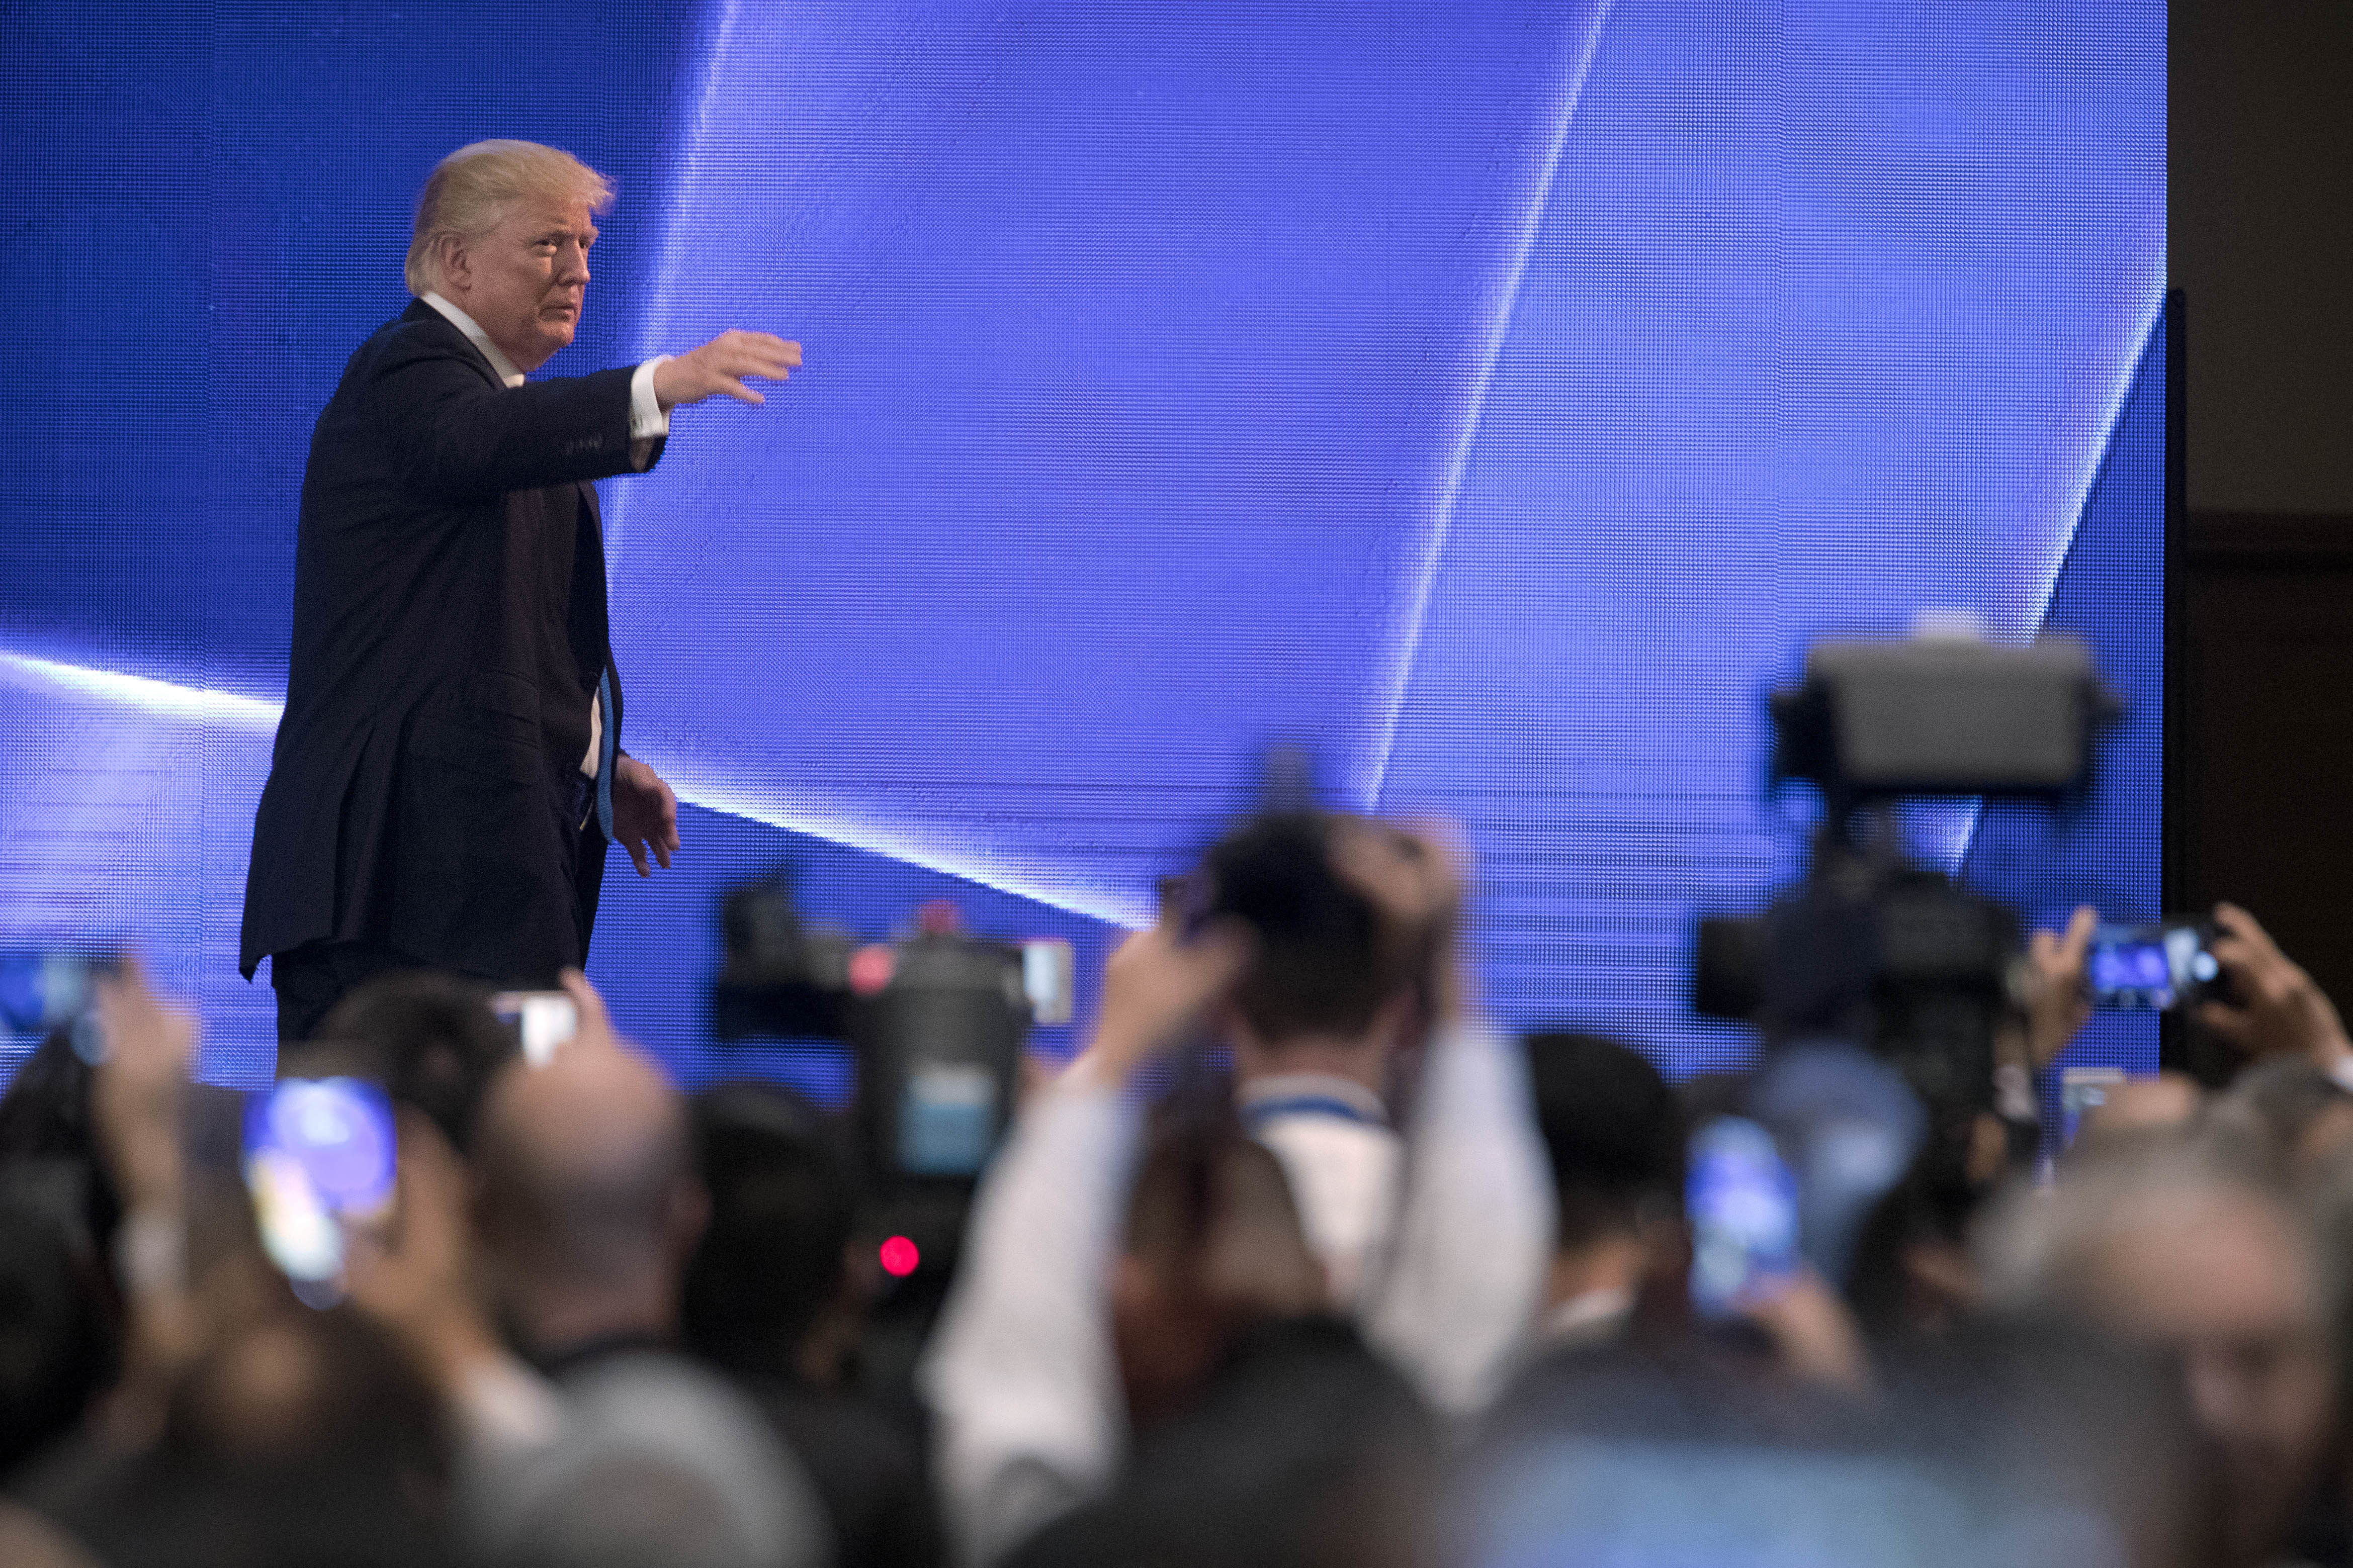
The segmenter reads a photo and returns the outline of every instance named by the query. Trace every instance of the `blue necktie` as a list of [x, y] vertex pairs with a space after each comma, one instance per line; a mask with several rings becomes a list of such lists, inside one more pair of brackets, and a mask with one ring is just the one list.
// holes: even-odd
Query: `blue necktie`
[[602, 721], [597, 776], [596, 783], [596, 812], [600, 827], [608, 843], [614, 840], [612, 784], [617, 753], [617, 728], [609, 666], [600, 673], [598, 689]]

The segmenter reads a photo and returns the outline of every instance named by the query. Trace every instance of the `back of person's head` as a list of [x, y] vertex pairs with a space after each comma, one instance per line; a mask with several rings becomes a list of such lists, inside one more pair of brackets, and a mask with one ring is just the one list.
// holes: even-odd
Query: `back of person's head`
[[1619, 1042], [1593, 1035], [1564, 1031], [1535, 1034], [1525, 1041], [1533, 1103], [1552, 1170], [1557, 1199], [1556, 1245], [1563, 1250], [1585, 1247], [1609, 1234], [1632, 1234], [1647, 1217], [1671, 1215], [1680, 1205], [1684, 1158], [1682, 1116], [1674, 1091], [1647, 1058]]
[[702, 1223], [702, 1190], [693, 1175], [691, 1143], [682, 1103], [654, 1067], [619, 1045], [582, 1039], [561, 1047], [544, 1067], [512, 1062], [492, 1081], [476, 1127], [475, 1159], [487, 1241], [507, 1273], [548, 1288], [636, 1283], [681, 1268]]
[[1236, 1012], [1261, 1044], [1273, 1047], [1306, 1035], [1351, 1039], [1365, 1034], [1413, 976], [1402, 955], [1389, 950], [1374, 903], [1335, 870], [1331, 851], [1333, 818], [1300, 812], [1254, 818], [1212, 847], [1204, 865], [1211, 886], [1208, 915], [1238, 919], [1252, 930], [1258, 944], [1253, 963], [1233, 994]]
[[[173, 1394], [159, 1455], [158, 1488], [146, 1500], [163, 1505], [139, 1521], [141, 1561], [175, 1562], [174, 1538], [225, 1532], [223, 1560], [264, 1564], [427, 1563], [444, 1559], [448, 1544], [433, 1500], [447, 1484], [449, 1455], [435, 1397], [405, 1356], [376, 1326], [345, 1308], [320, 1313], [289, 1304], [228, 1331], [193, 1365]], [[212, 1560], [200, 1544], [190, 1539], [178, 1548], [190, 1562]]]
[[2280, 1549], [2280, 1533], [2321, 1464], [2333, 1413], [2343, 1279], [2317, 1246], [2306, 1215], [2265, 1173], [2237, 1159], [2230, 1144], [2182, 1137], [2168, 1145], [2147, 1142], [2070, 1163], [2050, 1192], [2018, 1189], [2002, 1199], [1978, 1229], [1980, 1272], [1989, 1306], [2021, 1315], [2070, 1315], [2179, 1358], [2199, 1424], [2216, 1441], [2228, 1472], [2233, 1551], [2250, 1556]]
[[2004, 1312], [2072, 1312], [2098, 1319], [2126, 1320], [2166, 1310], [2170, 1291], [2143, 1295], [2137, 1288], [2157, 1282], [2147, 1275], [2146, 1261], [2162, 1250], [2198, 1251], [2205, 1243], [2261, 1238], [2286, 1267], [2292, 1282], [2316, 1306], [2327, 1282], [2316, 1270], [2308, 1230], [2289, 1195], [2247, 1156], [2241, 1141], [2178, 1135], [2126, 1140], [2071, 1161], [2048, 1189], [2015, 1183], [1986, 1215], [1976, 1236], [1989, 1306]]
[[1237, 1338], [1260, 1323], [1324, 1311], [1328, 1291], [1322, 1268], [1307, 1245], [1287, 1181], [1274, 1155], [1229, 1125], [1188, 1125], [1155, 1136], [1142, 1163], [1130, 1195], [1126, 1237], [1113, 1290], [1114, 1330], [1131, 1409], [1142, 1422], [1183, 1405]]
[[390, 1098], [425, 1112], [460, 1153], [469, 1150], [481, 1100], [497, 1071], [520, 1056], [516, 1038], [491, 1011], [489, 987], [457, 975], [427, 971], [396, 971], [371, 979], [343, 998], [324, 1018], [319, 1031], [320, 1047], [292, 1048], [281, 1061], [281, 1074], [304, 1077], [305, 1057], [322, 1053], [354, 1054], [371, 1075], [380, 1078]]
[[2243, 1140], [2249, 1153], [2279, 1179], [2299, 1186], [2319, 1176], [2353, 1135], [2353, 1096], [2323, 1070], [2301, 1058], [2284, 1058], [2257, 1064], [2242, 1071], [2207, 1110], [2207, 1127], [2211, 1137]]
[[96, 1393], [111, 1378], [117, 1356], [103, 1306], [66, 1235], [47, 1215], [0, 1203], [0, 1481], [46, 1445], [73, 1429]]
[[430, 1478], [446, 1468], [433, 1395], [396, 1347], [368, 1320], [347, 1307], [321, 1311], [288, 1305], [231, 1331], [194, 1365], [174, 1393], [166, 1421], [166, 1447], [210, 1470], [240, 1475], [290, 1475], [322, 1465], [405, 1466]]
[[677, 1356], [644, 1352], [603, 1358], [565, 1383], [566, 1428], [554, 1443], [506, 1469], [481, 1497], [478, 1528], [484, 1557], [504, 1568], [810, 1568], [828, 1561], [829, 1527], [805, 1470], [757, 1411], [716, 1375]]
[[568, 153], [533, 142], [512, 140], [488, 140], [470, 144], [448, 154], [433, 170], [421, 192], [404, 276], [411, 293], [420, 297], [438, 286], [438, 247], [444, 235], [473, 240], [493, 229], [508, 209], [520, 200], [584, 201], [593, 212], [605, 212], [614, 199], [611, 182]]
[[847, 1254], [856, 1220], [856, 1190], [835, 1139], [813, 1104], [787, 1089], [756, 1082], [724, 1085], [694, 1097], [691, 1106], [700, 1172], [711, 1201], [711, 1219], [686, 1272], [682, 1324], [689, 1345], [715, 1363], [736, 1370], [761, 1370], [790, 1377], [807, 1373], [802, 1352], [812, 1330], [828, 1310], [846, 1300]]

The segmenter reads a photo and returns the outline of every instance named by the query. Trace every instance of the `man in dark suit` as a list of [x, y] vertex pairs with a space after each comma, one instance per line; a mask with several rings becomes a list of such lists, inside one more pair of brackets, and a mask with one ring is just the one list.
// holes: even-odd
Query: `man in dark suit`
[[677, 848], [677, 800], [653, 771], [619, 749], [623, 700], [610, 646], [596, 479], [650, 468], [667, 437], [670, 409], [722, 394], [758, 405], [749, 378], [784, 379], [801, 362], [798, 345], [763, 333], [730, 331], [687, 353], [569, 379], [523, 380], [573, 338], [581, 314], [596, 215], [610, 205], [610, 184], [568, 154], [524, 142], [488, 142], [459, 150], [435, 170], [421, 198], [406, 277], [416, 301], [356, 351], [315, 429], [301, 496], [288, 700], [257, 818], [240, 949], [246, 976], [271, 956], [282, 1043], [306, 1038], [341, 994], [375, 974], [400, 967], [442, 967], [512, 986], [547, 987], [586, 958], [607, 844], [619, 841], [643, 876]]

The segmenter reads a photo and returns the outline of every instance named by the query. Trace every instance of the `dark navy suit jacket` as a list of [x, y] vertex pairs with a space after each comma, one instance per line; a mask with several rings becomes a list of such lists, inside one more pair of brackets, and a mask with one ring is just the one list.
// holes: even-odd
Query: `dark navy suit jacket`
[[[630, 367], [506, 388], [459, 329], [420, 300], [357, 350], [315, 427], [301, 494], [287, 703], [257, 816], [243, 919], [240, 967], [249, 978], [262, 957], [324, 939], [379, 942], [421, 962], [514, 984], [550, 985], [559, 967], [583, 962], [606, 846], [593, 821], [577, 850], [554, 807], [537, 653], [552, 542], [573, 538], [585, 559], [573, 596], [612, 671], [595, 479], [635, 470], [630, 459]], [[617, 674], [604, 721], [617, 738], [623, 713]]]

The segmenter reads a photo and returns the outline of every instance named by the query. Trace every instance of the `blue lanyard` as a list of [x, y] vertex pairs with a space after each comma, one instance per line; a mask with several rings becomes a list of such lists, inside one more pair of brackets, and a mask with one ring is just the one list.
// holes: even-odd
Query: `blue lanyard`
[[1265, 1122], [1279, 1116], [1300, 1115], [1323, 1116], [1369, 1126], [1386, 1126], [1381, 1120], [1366, 1113], [1362, 1109], [1336, 1097], [1309, 1094], [1270, 1100], [1242, 1106], [1240, 1113], [1246, 1129], [1255, 1135]]

